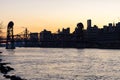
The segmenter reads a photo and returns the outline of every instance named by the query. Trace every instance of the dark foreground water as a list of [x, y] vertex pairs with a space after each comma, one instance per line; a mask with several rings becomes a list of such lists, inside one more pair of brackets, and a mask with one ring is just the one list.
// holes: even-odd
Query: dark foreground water
[[[4, 53], [0, 54], [0, 58], [2, 58], [4, 62], [9, 62], [12, 64], [8, 64], [16, 70], [14, 71], [9, 72], [9, 74], [16, 74], [16, 75], [26, 79], [29, 80], [120, 80], [120, 50], [111, 50], [103, 49], [105, 50], [99, 49], [72, 49], [46, 48], [18, 48], [14, 50], [6, 50], [2, 48], [1, 47], [0, 51], [4, 51], [2, 52]], [[0, 80], [8, 80], [6, 79], [5, 79], [1, 76], [0, 76]], [[0, 74], [1, 75], [2, 75], [1, 73]]]

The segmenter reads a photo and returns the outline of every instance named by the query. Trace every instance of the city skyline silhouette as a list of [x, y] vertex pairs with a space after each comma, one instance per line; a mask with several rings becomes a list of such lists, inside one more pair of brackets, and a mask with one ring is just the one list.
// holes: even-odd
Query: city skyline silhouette
[[11, 80], [116, 80], [120, 79], [120, 33], [120, 0], [0, 0], [0, 71], [1, 75], [0, 76], [0, 80], [10, 79]]
[[118, 49], [120, 48], [119, 43], [120, 45], [120, 22], [116, 23], [109, 23], [108, 25], [104, 25], [103, 28], [100, 28], [96, 25], [92, 26], [92, 21], [93, 20], [89, 19], [87, 21], [87, 29], [84, 29], [84, 24], [80, 22], [76, 24], [76, 26], [73, 32], [71, 34], [70, 29], [70, 27], [66, 28], [61, 29], [63, 30], [58, 29], [57, 33], [51, 33], [53, 32], [46, 29], [42, 30], [40, 33], [36, 32], [30, 32], [27, 28], [22, 32], [18, 34], [14, 34], [14, 26], [13, 28], [14, 22], [12, 21], [10, 21], [8, 25], [7, 32], [7, 41], [5, 42], [5, 40], [1, 38], [1, 42], [5, 43], [8, 42], [7, 43], [6, 48], [13, 46], [12, 48], [19, 47], [43, 47], [60, 48], [101, 48]]

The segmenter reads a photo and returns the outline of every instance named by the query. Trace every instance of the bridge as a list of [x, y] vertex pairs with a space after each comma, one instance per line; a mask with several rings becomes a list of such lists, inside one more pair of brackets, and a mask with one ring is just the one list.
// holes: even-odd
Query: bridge
[[15, 49], [15, 42], [19, 42], [24, 41], [25, 43], [28, 39], [29, 41], [30, 36], [30, 32], [31, 33], [26, 27], [25, 30], [17, 34], [12, 33], [14, 32], [14, 27], [13, 29], [14, 24], [11, 20], [8, 24], [7, 29], [7, 37], [5, 39], [0, 41], [0, 43], [5, 43], [6, 45], [6, 49]]

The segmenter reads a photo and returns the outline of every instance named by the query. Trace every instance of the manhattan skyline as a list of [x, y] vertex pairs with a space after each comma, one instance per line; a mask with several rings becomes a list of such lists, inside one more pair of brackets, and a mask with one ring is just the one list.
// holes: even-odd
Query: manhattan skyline
[[[18, 33], [22, 31], [26, 26], [30, 31], [35, 32], [39, 32], [43, 30], [44, 29], [51, 30], [49, 31], [55, 32], [59, 29], [70, 27], [71, 29], [71, 31], [72, 33], [76, 26], [76, 23], [81, 22], [83, 23], [85, 28], [87, 27], [86, 21], [87, 19], [91, 19], [93, 25], [97, 25], [100, 29], [101, 28], [108, 23], [119, 22], [120, 20], [120, 13], [119, 9], [120, 5], [119, 6], [120, 1], [118, 0], [89, 0], [91, 1], [85, 0], [1, 0], [0, 5], [1, 14], [0, 15], [0, 22], [3, 22], [3, 24], [6, 28], [8, 23], [8, 22], [12, 20], [15, 24], [14, 29], [15, 29], [15, 33]], [[3, 30], [6, 31], [6, 30], [7, 29]]]

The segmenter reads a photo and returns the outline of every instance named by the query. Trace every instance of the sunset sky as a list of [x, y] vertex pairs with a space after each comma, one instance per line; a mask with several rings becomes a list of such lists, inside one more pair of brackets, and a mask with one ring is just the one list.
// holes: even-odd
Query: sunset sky
[[[120, 9], [119, 11], [120, 5], [120, 0], [0, 0], [0, 22], [3, 22], [3, 25], [6, 27], [9, 21], [13, 21], [15, 25], [14, 26], [15, 33], [18, 33], [24, 30], [25, 26], [26, 27], [32, 32], [39, 32], [44, 29], [51, 30], [52, 32], [56, 32], [60, 27], [60, 29], [70, 27], [72, 32], [76, 26], [76, 25], [78, 22], [82, 22], [83, 23], [85, 28], [87, 23], [86, 24], [87, 19], [92, 19], [92, 23], [93, 25], [95, 24], [101, 27], [104, 25], [106, 25], [111, 22], [111, 23], [120, 21]], [[3, 30], [6, 31], [6, 29]]]

